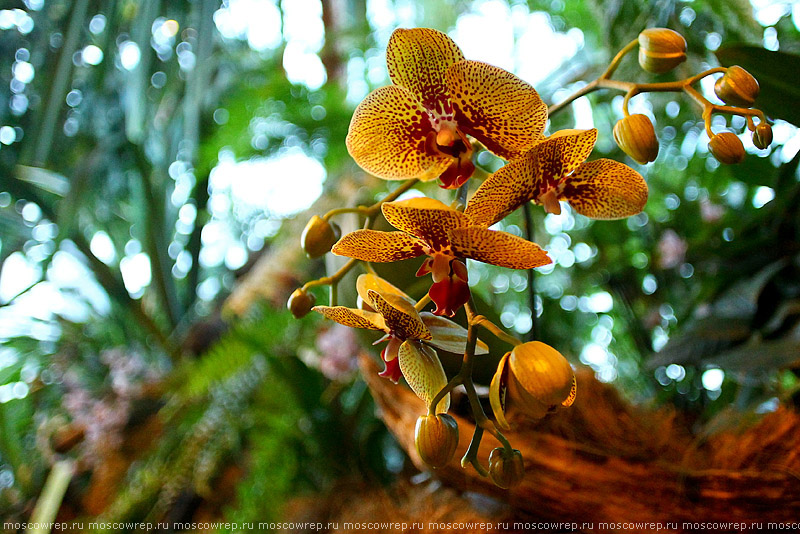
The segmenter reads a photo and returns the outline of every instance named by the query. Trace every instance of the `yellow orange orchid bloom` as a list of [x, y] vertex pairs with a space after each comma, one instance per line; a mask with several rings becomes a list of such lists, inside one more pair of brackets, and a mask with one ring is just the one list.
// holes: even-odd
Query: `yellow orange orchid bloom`
[[491, 226], [528, 201], [532, 201], [543, 206], [548, 213], [561, 214], [560, 200], [565, 200], [580, 214], [597, 219], [615, 219], [627, 217], [641, 212], [647, 200], [648, 192], [647, 184], [638, 172], [624, 164], [608, 159], [585, 162], [593, 148], [597, 137], [597, 129], [585, 130], [564, 130], [557, 132], [537, 145], [521, 157], [511, 162], [490, 176], [478, 189], [468, 202], [464, 213], [477, 224]]
[[387, 202], [382, 205], [383, 216], [400, 232], [387, 232], [365, 229], [346, 234], [331, 248], [334, 254], [371, 262], [391, 262], [427, 255], [428, 257], [416, 275], [432, 274], [433, 282], [429, 294], [436, 306], [435, 314], [451, 316], [470, 298], [465, 258], [512, 269], [527, 269], [547, 265], [552, 261], [538, 245], [508, 233], [489, 229], [478, 225], [463, 213], [449, 207], [439, 201], [424, 196], [401, 201]]
[[376, 89], [363, 100], [353, 115], [346, 141], [349, 152], [359, 166], [378, 177], [390, 180], [412, 179], [433, 180], [440, 177], [444, 188], [458, 188], [473, 174], [474, 166], [471, 161], [472, 147], [466, 135], [472, 136], [501, 158], [510, 159], [528, 150], [541, 139], [547, 119], [547, 107], [532, 86], [507, 71], [482, 62], [465, 60], [459, 47], [445, 33], [425, 28], [394, 30], [387, 47], [387, 66], [392, 85]]
[[[386, 280], [371, 274], [362, 274], [357, 281], [357, 291], [360, 297], [376, 311], [368, 311], [340, 306], [317, 306], [312, 309], [327, 318], [350, 327], [381, 331], [387, 334], [377, 342], [389, 341], [381, 354], [386, 367], [380, 374], [396, 383], [402, 374], [417, 395], [428, 404], [448, 382], [435, 348], [460, 354], [465, 351], [467, 340], [467, 330], [446, 318], [438, 317], [428, 312], [416, 312], [414, 300]], [[437, 412], [446, 412], [449, 406], [449, 394], [437, 405]], [[488, 354], [488, 348], [483, 342], [477, 341], [476, 354]]]

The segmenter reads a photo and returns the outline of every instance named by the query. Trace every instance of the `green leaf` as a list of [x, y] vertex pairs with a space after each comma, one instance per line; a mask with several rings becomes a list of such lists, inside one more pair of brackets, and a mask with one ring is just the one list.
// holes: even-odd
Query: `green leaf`
[[789, 338], [776, 340], [769, 340], [754, 344], [747, 344], [725, 352], [709, 361], [723, 368], [738, 371], [756, 372], [784, 368], [792, 368], [800, 365], [800, 340]]
[[750, 72], [758, 81], [760, 86], [760, 92], [756, 102], [756, 106], [772, 117], [779, 118], [800, 126], [800, 87], [790, 73], [800, 72], [800, 55], [777, 51], [771, 51], [760, 47], [747, 45], [728, 45], [717, 50], [716, 55], [722, 66], [738, 65]]

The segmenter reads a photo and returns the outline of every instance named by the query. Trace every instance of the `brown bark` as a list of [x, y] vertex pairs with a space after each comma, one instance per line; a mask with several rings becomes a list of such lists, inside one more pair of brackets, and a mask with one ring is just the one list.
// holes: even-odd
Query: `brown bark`
[[[535, 424], [523, 425], [506, 434], [513, 447], [520, 449], [525, 460], [526, 476], [521, 484], [508, 492], [495, 487], [490, 480], [480, 477], [473, 468], [462, 469], [458, 461], [467, 449], [475, 425], [454, 413], [459, 425], [459, 447], [453, 460], [435, 474], [453, 486], [497, 495], [519, 508], [544, 519], [585, 522], [678, 522], [674, 532], [681, 531], [683, 522], [716, 522], [795, 521], [800, 515], [800, 456], [800, 416], [783, 408], [742, 431], [728, 431], [700, 440], [681, 427], [673, 413], [667, 410], [647, 410], [631, 406], [622, 400], [611, 387], [597, 382], [590, 371], [579, 372], [577, 403]], [[414, 448], [414, 428], [417, 417], [424, 412], [423, 403], [407, 388], [395, 385], [377, 376], [377, 364], [364, 354], [360, 360], [362, 373], [381, 411], [382, 418], [419, 469], [425, 469]], [[479, 452], [484, 465], [492, 448], [499, 446], [492, 436], [485, 436]]]

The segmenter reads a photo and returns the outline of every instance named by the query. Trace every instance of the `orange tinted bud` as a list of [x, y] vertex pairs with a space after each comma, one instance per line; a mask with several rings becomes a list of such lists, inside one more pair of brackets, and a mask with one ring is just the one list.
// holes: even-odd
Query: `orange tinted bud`
[[708, 145], [711, 152], [717, 160], [724, 164], [737, 164], [743, 162], [745, 155], [745, 151], [741, 140], [733, 132], [722, 132], [713, 136]]
[[524, 477], [524, 468], [523, 459], [520, 451], [513, 448], [510, 455], [506, 456], [504, 448], [499, 447], [492, 450], [489, 459], [489, 475], [495, 485], [504, 489], [508, 489], [517, 485], [521, 482]]
[[338, 239], [341, 233], [337, 226], [322, 218], [315, 215], [308, 222], [301, 235], [301, 246], [310, 258], [320, 257], [330, 251], [333, 245]]
[[725, 74], [716, 81], [714, 88], [715, 94], [723, 101], [728, 104], [748, 108], [752, 106], [759, 93], [759, 85], [756, 79], [747, 71], [741, 67], [737, 66], [731, 66], [726, 70]]
[[454, 418], [447, 414], [441, 413], [436, 415], [423, 415], [418, 418], [415, 430], [415, 445], [420, 458], [428, 465], [433, 468], [439, 468], [445, 466], [452, 458], [458, 444], [458, 426]]
[[658, 154], [659, 146], [656, 136], [653, 124], [648, 117], [642, 114], [634, 114], [623, 118], [616, 123], [613, 131], [613, 135], [616, 143], [623, 151], [640, 164], [646, 164], [655, 160]]
[[765, 122], [760, 122], [753, 133], [752, 139], [755, 146], [760, 149], [765, 149], [769, 147], [773, 139], [773, 134], [771, 126]]
[[291, 295], [287, 303], [287, 307], [296, 319], [302, 318], [310, 312], [315, 303], [315, 296], [302, 288], [298, 288]]
[[654, 73], [667, 73], [686, 59], [686, 42], [682, 35], [672, 30], [665, 28], [652, 28], [642, 31], [639, 35], [639, 63], [644, 70]]

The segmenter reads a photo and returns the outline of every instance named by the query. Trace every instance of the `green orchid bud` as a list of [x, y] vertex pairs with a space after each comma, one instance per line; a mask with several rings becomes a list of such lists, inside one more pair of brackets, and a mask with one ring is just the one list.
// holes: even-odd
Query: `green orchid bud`
[[510, 454], [506, 456], [506, 452], [503, 447], [499, 447], [492, 450], [489, 459], [489, 476], [496, 486], [505, 489], [511, 488], [519, 484], [524, 479], [524, 467], [523, 458], [521, 452], [516, 449], [512, 449]]
[[297, 288], [292, 294], [288, 300], [287, 307], [295, 318], [302, 318], [310, 312], [315, 303], [316, 299], [313, 294], [302, 288]]
[[686, 42], [682, 35], [672, 30], [665, 28], [651, 28], [643, 31], [639, 34], [639, 53], [638, 57], [640, 65], [646, 71], [659, 74], [668, 72], [686, 60]]
[[420, 458], [428, 465], [433, 468], [439, 468], [444, 466], [452, 459], [458, 444], [458, 425], [454, 418], [447, 414], [441, 413], [436, 415], [423, 415], [418, 418], [415, 430], [415, 445]]
[[745, 150], [742, 142], [733, 132], [722, 132], [713, 136], [709, 143], [709, 149], [716, 159], [724, 164], [737, 164], [742, 162], [745, 157]]
[[315, 215], [308, 222], [301, 235], [301, 245], [303, 249], [309, 257], [314, 258], [322, 256], [331, 250], [332, 246], [339, 239], [341, 232], [337, 225]]

